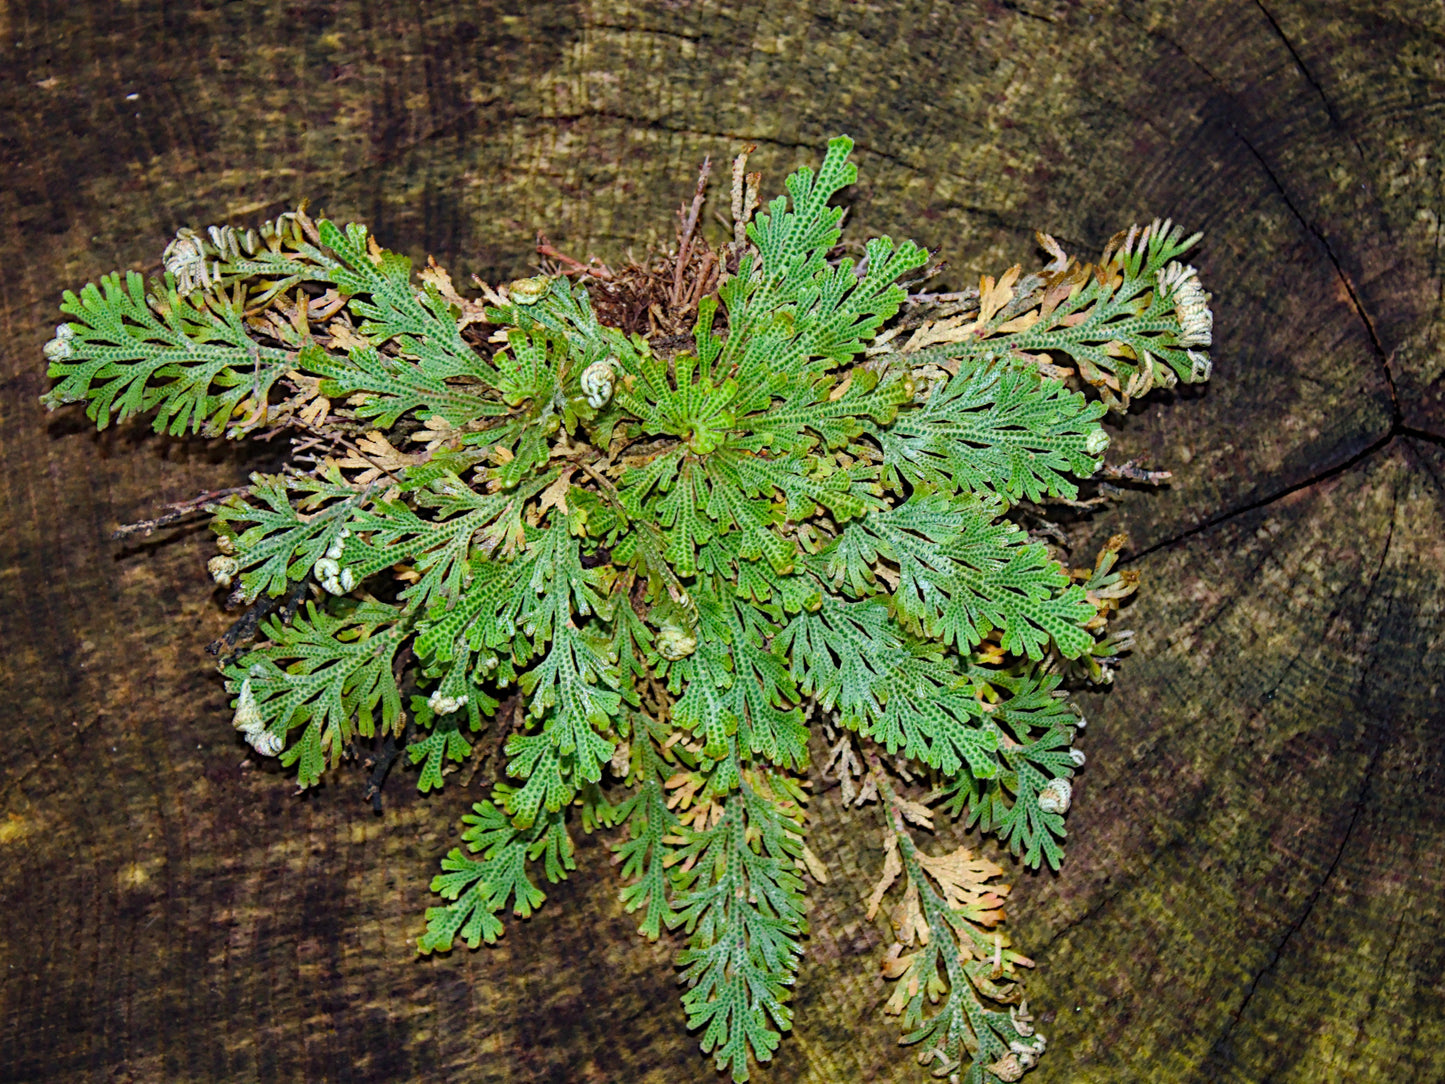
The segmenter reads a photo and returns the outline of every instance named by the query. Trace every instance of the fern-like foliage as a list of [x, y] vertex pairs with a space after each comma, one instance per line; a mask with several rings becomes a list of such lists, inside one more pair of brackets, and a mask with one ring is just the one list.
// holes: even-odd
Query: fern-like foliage
[[[927, 253], [910, 241], [869, 239], [859, 260], [838, 256], [842, 214], [833, 199], [857, 178], [845, 137], [755, 215], [754, 179], [735, 169], [735, 237], [716, 251], [684, 238], [667, 304], [635, 307], [672, 326], [624, 327], [617, 276], [543, 275], [463, 298], [445, 272], [381, 249], [364, 228], [291, 213], [259, 230], [182, 230], [165, 253], [163, 278], [112, 275], [63, 300], [67, 319], [46, 349], [55, 383], [46, 405], [80, 402], [100, 428], [145, 413], [170, 434], [291, 436], [291, 464], [212, 506], [219, 549], [210, 572], [262, 621], [259, 641], [222, 661], [240, 732], [309, 787], [366, 739], [405, 743], [422, 791], [436, 789], [495, 719], [505, 724], [505, 777], [475, 809], [434, 883], [420, 952], [495, 941], [505, 912], [526, 918], [574, 865], [568, 815], [617, 831], [624, 901], [650, 939], [677, 930], [686, 1017], [719, 1068], [744, 1082], [792, 1025], [789, 998], [807, 935], [807, 884], [824, 870], [805, 843], [812, 717], [829, 732], [852, 799], [882, 798], [887, 869], [871, 906], [902, 876], [890, 1006], [929, 1061], [976, 1082], [1017, 1080], [1044, 1048], [1018, 1002], [1017, 955], [1001, 933], [1002, 870], [963, 851], [928, 857], [904, 822], [930, 828], [934, 809], [994, 834], [1029, 866], [1060, 866], [1080, 719], [1065, 700], [1064, 679], [1103, 680], [1128, 638], [1105, 627], [1135, 578], [1115, 570], [1117, 541], [1093, 571], [1070, 571], [1010, 513], [1019, 502], [1075, 501], [1109, 445], [1100, 419], [1156, 386], [1206, 378], [1211, 317], [1195, 275], [1177, 259], [1194, 241], [1166, 222], [1121, 233], [1094, 265], [1056, 257], [1041, 273], [984, 278], [979, 291], [910, 297], [899, 280], [926, 275]], [[909, 762], [934, 785], [932, 810], [895, 789], [894, 769]]]

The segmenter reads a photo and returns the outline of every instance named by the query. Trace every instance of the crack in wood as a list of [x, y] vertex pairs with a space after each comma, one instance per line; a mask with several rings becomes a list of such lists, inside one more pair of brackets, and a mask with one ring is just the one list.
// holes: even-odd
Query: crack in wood
[[1324, 468], [1280, 489], [1269, 495], [1209, 517], [1193, 526], [1158, 541], [1133, 554], [1122, 565], [1133, 565], [1159, 551], [1170, 547], [1241, 515], [1266, 507], [1295, 493], [1347, 472], [1390, 445], [1403, 431], [1393, 426], [1382, 436], [1364, 448], [1339, 462]]
[[1255, 0], [1256, 5], [1290, 55], [1299, 71], [1317, 94], [1331, 122], [1340, 133], [1350, 140], [1362, 162], [1365, 158], [1362, 146], [1349, 130], [1325, 93], [1322, 86], [1305, 64], [1300, 54], [1284, 32], [1278, 21], [1261, 0]]
[[1379, 337], [1373, 320], [1365, 308], [1332, 245], [1324, 233], [1309, 222], [1291, 199], [1281, 180], [1265, 158], [1245, 135], [1230, 121], [1230, 132], [1249, 150], [1276, 189], [1280, 197], [1295, 218], [1321, 245], [1349, 299], [1370, 340], [1376, 360], [1387, 382], [1394, 418], [1397, 423], [1403, 415], [1389, 363], [1389, 356]]
[[[1211, 1047], [1205, 1063], [1233, 1064], [1233, 1055], [1227, 1044], [1263, 981], [1275, 971], [1289, 943], [1308, 920], [1325, 889], [1332, 879], [1342, 859], [1368, 799], [1370, 786], [1376, 766], [1388, 742], [1387, 725], [1382, 722], [1376, 727], [1375, 739], [1367, 760], [1349, 820], [1333, 858], [1296, 919], [1288, 927], [1263, 967], [1254, 975], [1239, 1006], [1232, 1015], [1231, 1021]], [[1366, 590], [1363, 605], [1372, 597], [1377, 587], [1391, 548], [1399, 505], [1399, 494], [1396, 488], [1393, 497], [1390, 525], [1379, 563]], [[1378, 635], [1373, 649], [1379, 649]]]
[[[1310, 223], [1295, 204], [1280, 178], [1263, 155], [1235, 124], [1232, 117], [1226, 118], [1230, 131], [1252, 155], [1294, 218], [1321, 246], [1330, 262], [1370, 340], [1376, 361], [1385, 377], [1390, 396], [1394, 420], [1398, 423], [1403, 415], [1389, 364], [1389, 357], [1378, 335], [1374, 322], [1364, 307], [1330, 242], [1323, 232]], [[1228, 105], [1230, 115], [1246, 115], [1227, 88], [1208, 67], [1192, 55], [1179, 43], [1160, 31], [1145, 26], [1121, 11], [1121, 16], [1144, 33], [1166, 43], [1203, 75], [1216, 89]], [[1286, 47], [1293, 53], [1293, 49], [1286, 40]], [[1278, 33], [1279, 27], [1270, 20]], [[1327, 105], [1327, 114], [1333, 117]]]
[[1158, 552], [1239, 516], [1268, 506], [1295, 493], [1348, 472], [1376, 454], [1389, 448], [1397, 439], [1406, 438], [1445, 447], [1445, 436], [1401, 424], [1397, 422], [1381, 437], [1364, 448], [1339, 462], [1325, 467], [1267, 496], [1224, 511], [1175, 534], [1166, 537], [1131, 555], [1121, 563], [1121, 567], [1130, 566]]
[[1379, 1004], [1379, 996], [1385, 977], [1389, 972], [1389, 966], [1398, 944], [1404, 925], [1407, 909], [1402, 907], [1399, 911], [1394, 927], [1390, 943], [1383, 957], [1376, 978], [1367, 1011], [1361, 1017], [1350, 1049], [1357, 1050], [1365, 1038], [1366, 1026], [1372, 1018]]

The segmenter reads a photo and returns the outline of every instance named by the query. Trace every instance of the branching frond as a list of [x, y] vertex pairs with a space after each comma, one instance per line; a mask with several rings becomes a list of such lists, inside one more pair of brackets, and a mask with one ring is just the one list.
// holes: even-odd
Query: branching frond
[[796, 869], [803, 855], [800, 791], [784, 775], [749, 773], [739, 792], [727, 800], [720, 820], [704, 831], [689, 830], [680, 851], [683, 861], [676, 875], [677, 913], [671, 922], [688, 933], [688, 947], [677, 958], [689, 990], [682, 999], [690, 1028], [702, 1028], [702, 1050], [713, 1053], [718, 1070], [730, 1070], [734, 1081], [749, 1080], [748, 1057], [769, 1061], [783, 1031], [791, 1030], [792, 1015], [787, 1003], [802, 951], [801, 937], [806, 933], [802, 881]]
[[480, 856], [474, 859], [457, 847], [442, 861], [443, 872], [432, 879], [431, 889], [453, 903], [426, 909], [427, 931], [419, 938], [418, 949], [424, 953], [450, 950], [457, 935], [472, 949], [482, 942], [493, 943], [503, 932], [503, 925], [496, 916], [510, 905], [513, 914], [524, 919], [545, 901], [545, 893], [530, 879], [528, 863], [542, 857], [547, 881], [555, 884], [575, 868], [574, 849], [560, 812], [550, 813], [525, 829], [516, 828], [493, 800], [475, 804], [474, 811], [463, 818], [468, 827], [461, 835], [468, 851]]
[[247, 732], [264, 731], [284, 742], [295, 729], [302, 732], [281, 754], [282, 764], [296, 765], [298, 783], [303, 787], [315, 784], [328, 764], [335, 766], [353, 735], [372, 736], [379, 710], [382, 730], [399, 734], [402, 705], [393, 670], [394, 657], [410, 629], [406, 611], [369, 601], [334, 616], [308, 602], [305, 612], [288, 625], [273, 617], [262, 627], [268, 641], [225, 670], [228, 690], [236, 693], [237, 726]]
[[906, 805], [884, 781], [884, 873], [868, 902], [871, 918], [899, 876], [904, 877], [904, 894], [889, 914], [896, 937], [884, 964], [884, 975], [897, 983], [884, 1011], [902, 1017], [905, 1044], [925, 1043], [918, 1060], [942, 1076], [968, 1065], [963, 1079], [972, 1084], [995, 1084], [1018, 1080], [1045, 1050], [1045, 1040], [1022, 1019], [1018, 968], [1033, 963], [1014, 949], [1000, 926], [1004, 917], [1002, 905], [1010, 886], [997, 883], [1004, 870], [963, 846], [946, 855], [932, 856], [918, 849], [906, 824]]

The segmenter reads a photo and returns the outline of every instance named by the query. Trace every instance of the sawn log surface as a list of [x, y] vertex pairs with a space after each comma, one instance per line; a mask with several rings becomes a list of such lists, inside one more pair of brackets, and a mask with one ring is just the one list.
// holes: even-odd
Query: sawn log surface
[[[0, 863], [0, 1080], [35, 1082], [507, 1081], [680, 1082], [718, 1079], [684, 1027], [669, 944], [648, 945], [621, 908], [604, 838], [583, 841], [578, 872], [492, 950], [415, 958], [426, 884], [478, 785], [423, 799], [400, 772], [374, 816], [353, 774], [301, 796], [275, 766], [248, 768], [204, 645], [229, 622], [205, 574], [209, 534], [195, 528], [118, 546], [109, 530], [264, 466], [265, 449], [157, 438], [142, 424], [96, 435], [76, 407], [46, 415], [43, 357], [61, 293], [118, 267], [153, 271], [176, 226], [259, 221], [306, 196], [333, 216], [369, 222], [385, 245], [494, 280], [528, 272], [536, 229], [566, 251], [612, 260], [662, 241], [704, 155], [723, 165], [747, 141], [771, 191], [840, 131], [857, 139], [861, 181], [848, 195], [851, 236], [910, 236], [947, 257], [955, 285], [1036, 258], [1034, 227], [1086, 256], [1127, 223], [1165, 215], [1207, 233], [1195, 258], [1217, 311], [1214, 380], [1112, 420], [1113, 454], [1175, 471], [1167, 491], [1130, 494], [1076, 536], [1080, 561], [1108, 534], [1127, 529], [1145, 586], [1129, 615], [1140, 642], [1111, 692], [1093, 697], [1062, 873], [1021, 875], [1009, 908], [1015, 940], [1039, 962], [1028, 989], [1050, 1044], [1035, 1084], [1412, 1082], [1445, 1080], [1445, 818], [1441, 647], [1445, 626], [1445, 329], [1440, 316], [1445, 127], [1445, 15], [1437, 2], [1051, 3], [1047, 0], [497, 3], [0, 1]], [[882, 859], [872, 821], [843, 815], [835, 791], [818, 796], [814, 848], [829, 864], [795, 998], [797, 1025], [759, 1082], [923, 1080], [882, 1008], [884, 931], [859, 904]]]

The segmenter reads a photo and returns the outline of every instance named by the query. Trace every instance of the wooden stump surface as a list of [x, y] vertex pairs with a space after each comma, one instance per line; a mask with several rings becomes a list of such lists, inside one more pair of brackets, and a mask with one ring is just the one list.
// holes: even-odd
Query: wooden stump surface
[[[621, 909], [604, 839], [583, 841], [576, 875], [493, 950], [414, 958], [426, 885], [477, 788], [422, 799], [399, 777], [374, 817], [351, 774], [302, 797], [276, 769], [248, 769], [203, 645], [228, 624], [205, 575], [208, 532], [190, 529], [123, 546], [107, 540], [112, 526], [245, 476], [265, 450], [153, 437], [142, 424], [97, 436], [75, 407], [46, 416], [43, 357], [60, 294], [117, 267], [152, 270], [177, 225], [259, 221], [308, 196], [331, 215], [368, 221], [384, 244], [494, 279], [526, 272], [536, 228], [568, 252], [613, 258], [664, 239], [699, 164], [754, 141], [769, 193], [840, 131], [856, 137], [861, 180], [849, 195], [851, 236], [908, 235], [948, 257], [955, 284], [1031, 259], [1035, 226], [1087, 255], [1128, 222], [1166, 215], [1208, 233], [1195, 259], [1216, 303], [1215, 379], [1113, 420], [1114, 453], [1176, 472], [1167, 492], [1131, 495], [1097, 519], [1079, 551], [1124, 528], [1146, 585], [1129, 618], [1140, 643], [1111, 692], [1093, 697], [1062, 873], [1022, 875], [1010, 908], [1015, 937], [1040, 963], [1028, 989], [1050, 1049], [1030, 1082], [1439, 1081], [1445, 1026], [1442, 638], [1445, 634], [1445, 328], [1440, 319], [1445, 126], [1445, 12], [1437, 2], [1051, 3], [1047, 0], [764, 3], [208, 2], [5, 0], [0, 6], [0, 658], [5, 750], [0, 759], [0, 1078], [7, 1081], [715, 1081], [684, 1026], [668, 944], [648, 945]], [[923, 1080], [881, 1011], [883, 932], [858, 903], [882, 858], [873, 824], [840, 812], [834, 792], [818, 798], [814, 848], [830, 862], [796, 996], [797, 1027], [758, 1081]]]

